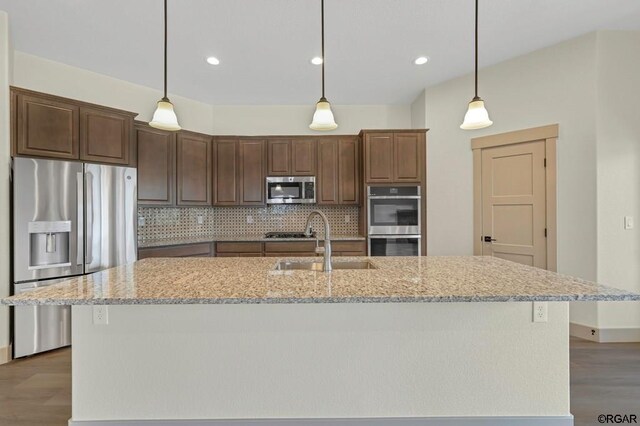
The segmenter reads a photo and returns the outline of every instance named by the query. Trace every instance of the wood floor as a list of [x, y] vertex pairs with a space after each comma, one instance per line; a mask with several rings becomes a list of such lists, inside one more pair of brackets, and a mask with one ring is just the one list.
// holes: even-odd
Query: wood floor
[[[600, 413], [622, 414], [636, 414], [640, 418], [640, 343], [626, 344], [599, 344], [577, 339], [571, 339], [571, 411], [575, 417], [575, 426], [601, 425], [596, 418]], [[22, 426], [33, 425], [64, 426], [71, 416], [71, 358], [69, 349], [63, 349], [30, 358], [18, 360], [0, 367], [0, 425]]]

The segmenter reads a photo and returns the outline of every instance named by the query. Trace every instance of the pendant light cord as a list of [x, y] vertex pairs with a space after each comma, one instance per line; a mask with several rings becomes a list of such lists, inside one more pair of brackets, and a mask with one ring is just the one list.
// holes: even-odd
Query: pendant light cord
[[475, 0], [475, 98], [478, 98], [478, 0]]
[[325, 99], [325, 52], [324, 29], [324, 0], [321, 0], [321, 47], [322, 65], [321, 69], [322, 79], [322, 98]]
[[164, 0], [164, 99], [167, 99], [167, 0]]

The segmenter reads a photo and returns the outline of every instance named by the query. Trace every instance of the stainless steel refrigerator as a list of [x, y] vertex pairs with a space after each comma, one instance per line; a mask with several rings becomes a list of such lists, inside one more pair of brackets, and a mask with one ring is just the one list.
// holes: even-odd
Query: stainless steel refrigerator
[[[136, 260], [137, 173], [134, 168], [51, 160], [24, 158], [14, 158], [12, 174], [13, 190], [13, 292], [16, 294], [57, 283], [69, 277], [92, 273]], [[70, 306], [23, 306], [14, 308], [13, 323], [13, 339], [14, 357], [21, 357], [71, 344]]]

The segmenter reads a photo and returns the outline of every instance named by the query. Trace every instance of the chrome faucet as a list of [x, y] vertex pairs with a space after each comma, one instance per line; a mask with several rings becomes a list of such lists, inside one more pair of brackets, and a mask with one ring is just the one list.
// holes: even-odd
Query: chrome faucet
[[315, 215], [320, 216], [324, 223], [324, 249], [320, 251], [321, 250], [316, 248], [317, 252], [323, 252], [324, 256], [324, 271], [329, 273], [332, 269], [331, 262], [331, 252], [330, 231], [330, 227], [328, 219], [322, 211], [318, 210], [314, 210], [308, 216], [304, 232], [307, 237], [311, 236], [311, 221]]

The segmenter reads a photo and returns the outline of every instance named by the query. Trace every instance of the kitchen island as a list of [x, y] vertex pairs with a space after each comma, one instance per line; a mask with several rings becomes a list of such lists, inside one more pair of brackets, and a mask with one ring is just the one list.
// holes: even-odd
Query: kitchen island
[[[177, 425], [189, 420], [201, 420], [195, 424], [237, 425], [324, 424], [435, 425], [573, 425], [569, 404], [568, 302], [584, 300], [640, 300], [640, 295], [493, 258], [483, 257], [370, 258], [374, 270], [334, 269], [332, 273], [298, 270], [274, 270], [278, 258], [241, 258], [148, 259], [3, 300], [3, 304], [73, 304], [73, 396], [71, 425], [113, 425], [150, 424]], [[533, 301], [545, 302], [546, 322], [533, 322]], [[362, 261], [366, 258], [343, 258], [337, 262]], [[318, 261], [300, 258], [291, 262]]]

